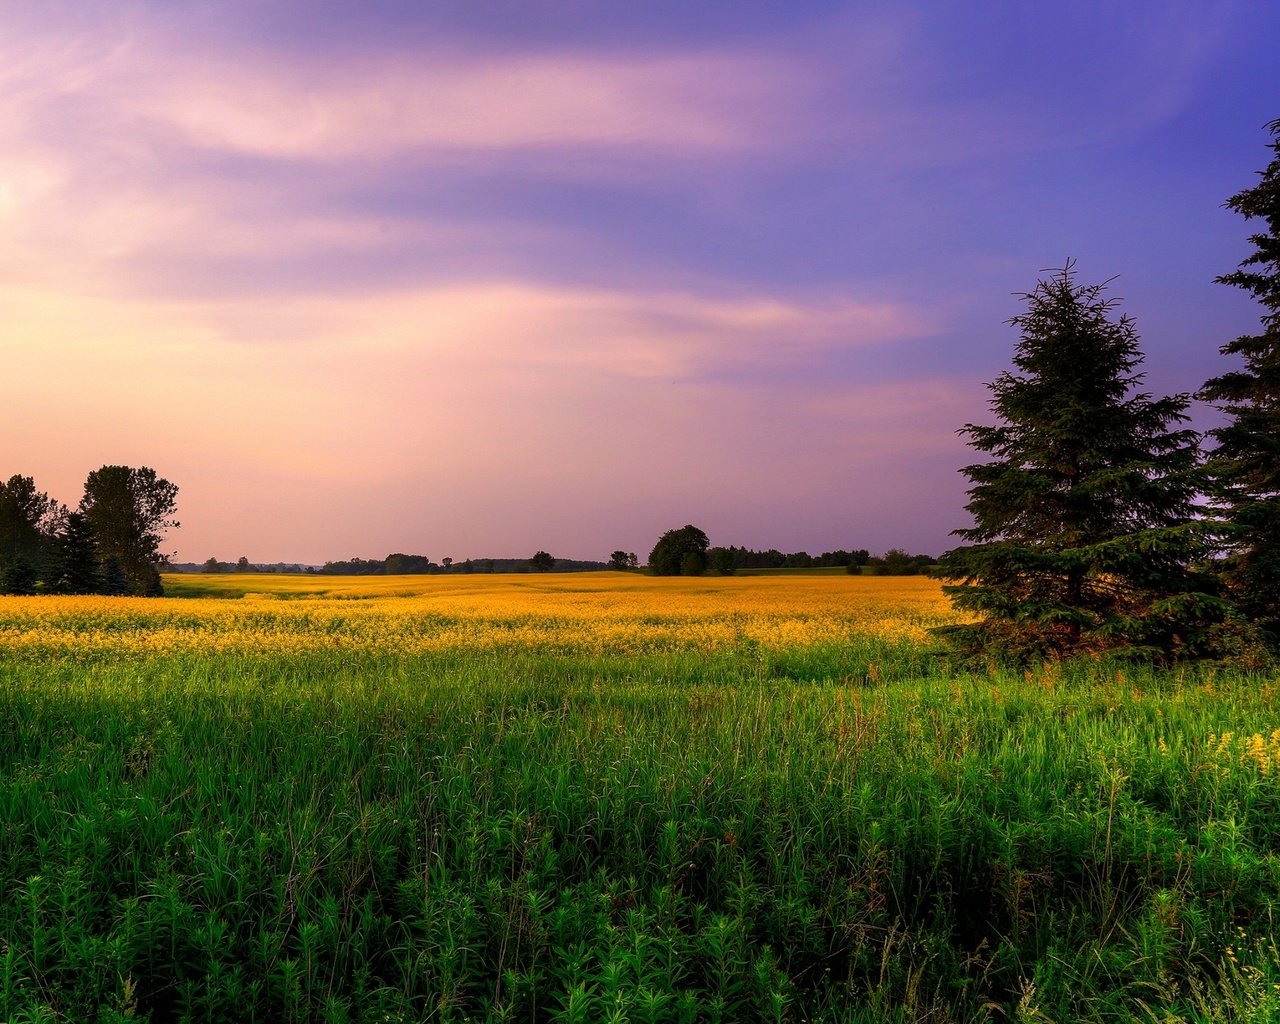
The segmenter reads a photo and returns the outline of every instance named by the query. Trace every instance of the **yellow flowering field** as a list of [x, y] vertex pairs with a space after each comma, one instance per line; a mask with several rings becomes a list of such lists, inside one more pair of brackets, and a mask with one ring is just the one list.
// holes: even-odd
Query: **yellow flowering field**
[[166, 600], [89, 597], [0, 597], [0, 645], [14, 651], [46, 653], [95, 651], [144, 655], [180, 651], [290, 653], [319, 650], [408, 654], [457, 650], [513, 649], [591, 654], [683, 649], [713, 652], [751, 646], [782, 649], [846, 643], [854, 639], [923, 643], [931, 627], [956, 620], [937, 580], [920, 577], [802, 576], [658, 578], [622, 573], [343, 577], [240, 574], [165, 577]]

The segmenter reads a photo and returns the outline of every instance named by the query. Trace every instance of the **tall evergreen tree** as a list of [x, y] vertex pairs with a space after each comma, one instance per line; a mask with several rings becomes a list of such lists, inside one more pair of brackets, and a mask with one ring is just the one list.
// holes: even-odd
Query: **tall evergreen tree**
[[60, 593], [71, 594], [90, 594], [102, 592], [105, 584], [96, 541], [91, 527], [85, 516], [78, 512], [71, 512], [66, 517], [62, 531], [59, 536], [57, 570], [52, 580], [52, 589]]
[[1243, 260], [1236, 271], [1218, 278], [1218, 282], [1242, 288], [1253, 295], [1264, 307], [1261, 333], [1239, 337], [1221, 347], [1222, 354], [1242, 358], [1243, 367], [1209, 380], [1200, 394], [1229, 417], [1226, 425], [1210, 432], [1217, 443], [1208, 464], [1214, 501], [1224, 519], [1223, 539], [1227, 550], [1223, 574], [1227, 592], [1244, 616], [1253, 622], [1273, 649], [1280, 649], [1280, 119], [1267, 126], [1274, 139], [1268, 146], [1275, 154], [1256, 185], [1231, 197], [1226, 205], [1249, 220], [1259, 220], [1263, 229], [1249, 237], [1255, 251]]
[[130, 590], [130, 580], [118, 556], [111, 554], [105, 558], [102, 568], [102, 593], [111, 596], [122, 596], [128, 594]]
[[1196, 519], [1198, 435], [1184, 427], [1187, 395], [1157, 399], [1136, 390], [1143, 380], [1137, 335], [1130, 317], [1113, 315], [1116, 300], [1105, 297], [1106, 284], [1077, 285], [1071, 262], [1022, 297], [1028, 309], [1010, 321], [1022, 334], [1013, 359], [1016, 372], [1005, 371], [990, 386], [997, 426], [965, 425], [970, 446], [993, 459], [963, 469], [972, 482], [967, 507], [976, 525], [954, 533], [972, 543], [949, 552], [941, 561], [942, 574], [961, 583], [946, 588], [958, 608], [981, 615], [979, 623], [942, 630], [954, 646], [971, 655], [1021, 659], [1116, 651], [1164, 661], [1197, 652], [1223, 604], [1209, 594], [1212, 581], [1192, 568], [1208, 554], [1207, 528]]
[[7, 562], [0, 571], [0, 594], [15, 595], [35, 595], [38, 579], [38, 574], [33, 564], [24, 557], [19, 556]]

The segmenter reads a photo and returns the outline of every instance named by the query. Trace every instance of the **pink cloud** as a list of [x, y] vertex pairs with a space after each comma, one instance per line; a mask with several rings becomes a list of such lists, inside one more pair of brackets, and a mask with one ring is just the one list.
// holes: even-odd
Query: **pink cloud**
[[384, 55], [361, 66], [347, 62], [340, 68], [242, 68], [234, 77], [218, 65], [186, 71], [173, 88], [145, 99], [143, 109], [156, 120], [173, 124], [195, 143], [285, 157], [380, 159], [409, 151], [464, 151], [568, 146], [646, 148], [678, 153], [752, 149], [780, 144], [765, 128], [783, 131], [786, 122], [774, 112], [795, 102], [802, 81], [784, 59], [727, 54], [668, 54], [604, 59], [574, 55], [495, 57], [462, 60], [442, 54]]
[[[888, 305], [761, 298], [742, 302], [691, 294], [582, 291], [506, 283], [358, 298], [220, 305], [142, 302], [11, 290], [0, 297], [8, 315], [0, 334], [0, 350], [20, 387], [0, 411], [0, 435], [22, 439], [23, 471], [56, 467], [44, 485], [71, 501], [87, 469], [112, 460], [152, 464], [184, 487], [183, 529], [174, 539], [184, 557], [205, 558], [251, 530], [266, 550], [291, 558], [339, 557], [357, 536], [377, 548], [411, 547], [417, 532], [464, 555], [483, 538], [491, 553], [510, 550], [521, 531], [537, 526], [562, 552], [589, 554], [608, 528], [645, 534], [649, 517], [676, 516], [694, 481], [722, 502], [749, 509], [761, 473], [783, 482], [788, 494], [827, 487], [823, 465], [872, 461], [884, 446], [929, 445], [926, 431], [940, 419], [954, 430], [956, 410], [938, 387], [790, 389], [764, 383], [779, 366], [808, 364], [823, 353], [903, 340], [928, 327], [909, 311]], [[51, 415], [61, 424], [57, 433], [23, 430]], [[858, 460], [842, 456], [851, 437], [885, 439], [859, 444]], [[744, 377], [732, 386], [713, 379], [725, 367]], [[263, 517], [261, 504], [294, 513]], [[608, 524], [590, 526], [598, 504]], [[56, 393], [39, 383], [57, 379]]]

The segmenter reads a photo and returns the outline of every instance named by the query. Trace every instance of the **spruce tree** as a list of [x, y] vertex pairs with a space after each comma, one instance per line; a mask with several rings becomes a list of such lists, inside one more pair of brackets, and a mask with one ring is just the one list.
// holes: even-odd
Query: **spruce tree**
[[2, 582], [13, 571], [13, 586], [30, 587], [28, 576], [33, 571], [39, 577], [49, 558], [52, 539], [66, 511], [58, 502], [36, 488], [33, 478], [14, 474], [7, 480], [0, 480], [0, 585], [8, 586]]
[[38, 580], [38, 574], [33, 564], [21, 556], [7, 562], [0, 573], [0, 594], [26, 596], [35, 594]]
[[115, 554], [107, 556], [103, 563], [102, 570], [102, 581], [101, 593], [110, 596], [122, 596], [129, 593], [130, 582], [120, 560]]
[[1209, 380], [1200, 395], [1228, 416], [1227, 424], [1210, 432], [1217, 443], [1208, 463], [1213, 499], [1223, 519], [1223, 541], [1227, 552], [1222, 569], [1227, 593], [1244, 617], [1253, 623], [1273, 650], [1280, 650], [1280, 119], [1267, 126], [1274, 138], [1269, 147], [1275, 154], [1256, 185], [1231, 197], [1225, 205], [1249, 220], [1259, 220], [1264, 229], [1249, 237], [1255, 251], [1243, 260], [1236, 271], [1218, 278], [1217, 282], [1240, 287], [1253, 295], [1264, 307], [1261, 333], [1242, 336], [1220, 347], [1222, 354], [1243, 359], [1243, 367]]
[[92, 528], [85, 516], [78, 512], [71, 512], [66, 516], [64, 526], [59, 538], [59, 560], [58, 571], [53, 587], [57, 592], [67, 594], [90, 594], [102, 592], [105, 584], [97, 546]]
[[972, 544], [951, 551], [942, 559], [941, 574], [960, 583], [946, 588], [957, 607], [981, 617], [976, 624], [946, 628], [942, 633], [961, 653], [1012, 660], [1115, 652], [1162, 661], [1199, 653], [1223, 604], [1209, 593], [1212, 581], [1193, 567], [1208, 555], [1207, 528], [1195, 518], [1199, 437], [1185, 427], [1187, 395], [1156, 399], [1137, 390], [1143, 379], [1137, 333], [1129, 316], [1114, 316], [1116, 300], [1105, 296], [1107, 284], [1077, 285], [1070, 262], [1023, 296], [1027, 310], [1010, 321], [1022, 334], [1013, 359], [1015, 372], [1005, 371], [989, 386], [997, 426], [965, 425], [969, 446], [993, 458], [962, 470], [972, 482], [967, 506], [975, 526], [953, 532]]

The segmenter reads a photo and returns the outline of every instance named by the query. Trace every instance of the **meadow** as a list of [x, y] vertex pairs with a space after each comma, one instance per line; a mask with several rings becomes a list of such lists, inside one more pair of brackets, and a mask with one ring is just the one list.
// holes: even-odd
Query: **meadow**
[[831, 1021], [1280, 1021], [1280, 964], [1273, 917], [1280, 883], [1280, 728], [1276, 678], [1205, 667], [1163, 672], [1092, 660], [962, 675], [931, 653], [930, 627], [955, 620], [936, 580], [831, 575], [688, 579], [605, 574], [343, 578], [236, 575], [165, 577], [169, 598], [0, 598], [0, 1021]]

